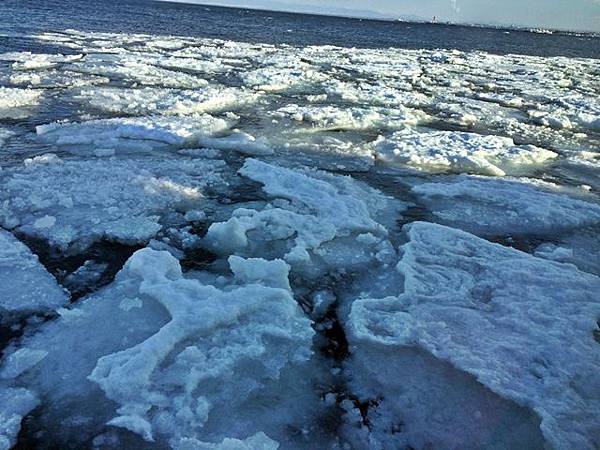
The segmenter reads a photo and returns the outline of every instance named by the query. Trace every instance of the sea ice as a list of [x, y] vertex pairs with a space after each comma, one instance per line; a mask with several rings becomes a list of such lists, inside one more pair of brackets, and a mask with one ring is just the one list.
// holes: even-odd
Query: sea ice
[[407, 165], [421, 169], [437, 171], [466, 172], [485, 175], [498, 176], [504, 176], [508, 172], [518, 171], [524, 166], [538, 165], [558, 156], [554, 152], [533, 146], [516, 146], [512, 139], [508, 138], [490, 135], [486, 136], [472, 133], [442, 131], [420, 132], [413, 129], [407, 129], [395, 133], [388, 137], [381, 136], [375, 143], [375, 150], [380, 158], [388, 163]]
[[600, 348], [594, 338], [600, 306], [595, 298], [600, 289], [600, 278], [577, 270], [574, 266], [543, 260], [513, 249], [490, 243], [467, 233], [435, 224], [416, 222], [405, 227], [410, 241], [401, 248], [402, 256], [396, 268], [404, 276], [404, 291], [395, 296], [381, 299], [361, 298], [353, 303], [347, 326], [352, 356], [347, 368], [351, 388], [361, 401], [374, 401], [366, 416], [370, 424], [370, 438], [383, 449], [409, 445], [414, 448], [516, 448], [595, 449], [600, 444], [600, 385], [595, 374], [600, 363]]
[[81, 59], [85, 56], [81, 54], [72, 55], [52, 54], [33, 54], [29, 52], [13, 52], [0, 54], [0, 61], [12, 61], [12, 69], [18, 71], [24, 71], [45, 69], [52, 68], [60, 64], [76, 61]]
[[400, 129], [407, 125], [416, 125], [428, 116], [424, 113], [406, 108], [340, 108], [332, 106], [300, 106], [293, 103], [276, 111], [275, 117], [288, 117], [298, 122], [306, 122], [314, 127], [326, 130], [357, 130], [382, 129], [395, 130]]
[[46, 270], [39, 261], [37, 256], [32, 253], [27, 247], [13, 236], [10, 232], [0, 229], [0, 323], [7, 325], [11, 320], [35, 313], [45, 313], [50, 312], [63, 305], [68, 301], [68, 296], [64, 289], [58, 286], [57, 282]]
[[43, 91], [39, 90], [25, 89], [14, 88], [0, 87], [0, 118], [11, 108], [16, 108], [35, 105], [38, 103]]
[[325, 74], [320, 72], [308, 64], [298, 63], [287, 67], [275, 65], [261, 68], [248, 72], [242, 73], [241, 76], [245, 85], [253, 87], [258, 90], [280, 93], [284, 92], [289, 93], [299, 93], [303, 92], [312, 93], [329, 77]]
[[[289, 432], [297, 424], [304, 427], [319, 408], [317, 395], [309, 392], [299, 393], [293, 384], [306, 389], [305, 380], [311, 379], [303, 371], [311, 356], [314, 331], [294, 300], [287, 279], [289, 267], [282, 260], [243, 259], [235, 256], [229, 259], [233, 277], [216, 285], [183, 276], [178, 261], [166, 252], [143, 249], [133, 255], [110, 286], [83, 300], [60, 318], [43, 326], [37, 334], [27, 338], [23, 344], [36, 363], [11, 381], [13, 389], [25, 384], [43, 399], [39, 417], [45, 429], [60, 425], [60, 440], [83, 445], [105, 430], [105, 425], [129, 430], [146, 440], [145, 448], [164, 448], [167, 441], [172, 448], [245, 448], [235, 440], [254, 435], [244, 443], [249, 448], [277, 448], [276, 441], [293, 441], [299, 437]], [[18, 351], [5, 357], [3, 370], [9, 370]], [[121, 307], [128, 298], [132, 307]]]
[[514, 181], [461, 176], [453, 181], [416, 185], [412, 190], [426, 207], [431, 210], [438, 220], [448, 225], [481, 235], [515, 234], [519, 235], [534, 234], [554, 234], [569, 229], [600, 223], [600, 205], [571, 197], [567, 195], [537, 188], [533, 185]]
[[130, 244], [146, 242], [162, 229], [160, 222], [162, 216], [174, 210], [201, 209], [207, 203], [203, 193], [206, 188], [217, 188], [225, 182], [221, 175], [225, 163], [218, 160], [171, 158], [115, 159], [63, 160], [56, 158], [36, 158], [21, 166], [13, 167], [0, 173], [4, 189], [0, 193], [0, 223], [7, 228], [17, 227], [22, 233], [45, 239], [52, 245], [65, 250], [75, 244], [84, 248], [93, 242], [104, 238]]
[[194, 114], [183, 118], [154, 116], [135, 118], [123, 118], [92, 120], [79, 123], [54, 123], [37, 127], [36, 131], [42, 141], [62, 146], [75, 146], [90, 145], [101, 148], [112, 147], [128, 149], [145, 148], [150, 149], [163, 147], [167, 145], [179, 146], [196, 143], [199, 138], [212, 136], [227, 131], [229, 127], [229, 121], [204, 114]]
[[15, 443], [19, 431], [22, 418], [26, 415], [38, 405], [39, 401], [32, 393], [25, 389], [21, 388], [17, 389], [5, 388], [0, 384], [0, 450], [10, 450]]
[[152, 65], [152, 59], [148, 59], [147, 55], [138, 55], [124, 51], [118, 53], [104, 54], [98, 53], [88, 54], [83, 62], [75, 62], [67, 65], [66, 69], [76, 72], [105, 77], [113, 81], [118, 81], [132, 85], [152, 86], [185, 89], [195, 89], [204, 87], [209, 84], [206, 80], [195, 75], [166, 69]]
[[224, 111], [231, 111], [255, 103], [259, 94], [239, 88], [212, 86], [194, 90], [178, 90], [159, 88], [143, 88], [129, 89], [109, 87], [83, 89], [74, 97], [77, 101], [112, 113], [123, 114], [150, 115], [148, 114], [182, 115], [200, 113], [212, 113]]
[[[209, 248], [223, 254], [258, 255], [283, 258], [298, 272], [312, 277], [328, 269], [338, 271], [373, 260], [385, 260], [389, 255], [390, 248], [385, 227], [375, 220], [378, 216], [402, 208], [392, 200], [375, 190], [355, 182], [349, 178], [330, 175], [325, 173], [300, 169], [296, 170], [265, 163], [250, 158], [238, 173], [263, 185], [263, 189], [273, 200], [261, 210], [244, 208], [236, 209], [229, 221], [211, 224], [204, 242]], [[372, 239], [364, 240], [358, 239], [363, 235], [369, 235]]]

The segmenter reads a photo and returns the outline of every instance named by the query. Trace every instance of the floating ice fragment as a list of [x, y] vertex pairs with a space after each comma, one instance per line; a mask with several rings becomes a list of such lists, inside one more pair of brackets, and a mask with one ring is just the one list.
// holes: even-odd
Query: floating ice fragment
[[557, 156], [554, 152], [530, 145], [517, 147], [512, 139], [498, 136], [486, 136], [472, 133], [440, 131], [428, 132], [419, 132], [413, 129], [407, 129], [393, 134], [389, 137], [380, 137], [375, 144], [375, 149], [379, 157], [387, 162], [412, 166], [421, 169], [437, 171], [464, 172], [495, 176], [503, 176], [507, 173], [518, 171], [524, 166], [538, 165]]
[[43, 350], [33, 350], [26, 348], [20, 348], [20, 349], [9, 355], [4, 362], [0, 370], [0, 378], [5, 379], [12, 379], [17, 377], [37, 364], [47, 356], [48, 352]]
[[416, 125], [427, 117], [426, 113], [401, 107], [393, 108], [341, 108], [333, 106], [302, 106], [291, 104], [276, 111], [276, 116], [288, 117], [299, 122], [306, 122], [318, 128], [337, 130], [400, 129], [407, 125]]
[[[44, 403], [42, 421], [47, 424], [59, 417], [62, 424], [62, 439], [78, 442], [96, 436], [105, 424], [126, 428], [149, 441], [155, 439], [168, 440], [175, 449], [182, 439], [221, 440], [235, 434], [249, 435], [261, 429], [283, 435], [286, 431], [286, 423], [306, 419], [306, 411], [298, 413], [276, 404], [263, 405], [264, 399], [284, 394], [277, 386], [285, 375], [296, 383], [304, 364], [311, 358], [314, 330], [294, 300], [287, 279], [289, 267], [284, 262], [232, 257], [230, 261], [233, 277], [222, 289], [182, 275], [180, 263], [168, 253], [143, 248], [132, 256], [111, 285], [73, 307], [80, 314], [49, 323], [25, 343], [29, 355], [36, 356], [37, 364], [18, 376], [12, 382], [17, 386], [23, 381], [49, 402]], [[8, 355], [4, 365], [10, 369], [13, 360], [22, 358], [23, 349]], [[302, 399], [294, 399], [294, 409], [306, 403], [306, 394]], [[88, 424], [83, 429], [77, 422], [82, 415]], [[100, 387], [107, 399], [89, 380]]]
[[28, 314], [49, 312], [65, 304], [68, 300], [66, 292], [58, 286], [56, 281], [41, 264], [38, 259], [24, 244], [19, 241], [10, 233], [0, 228], [0, 322], [5, 323], [15, 317], [21, 317]]
[[545, 445], [558, 449], [595, 449], [598, 443], [600, 385], [594, 375], [600, 362], [600, 348], [594, 338], [600, 306], [595, 297], [600, 289], [600, 278], [577, 270], [574, 266], [543, 260], [497, 244], [493, 244], [461, 231], [433, 224], [418, 222], [407, 226], [409, 242], [403, 246], [397, 269], [404, 277], [404, 293], [384, 299], [359, 299], [353, 303], [348, 326], [353, 355], [350, 364], [351, 386], [361, 399], [380, 398], [368, 412], [372, 437], [385, 448], [393, 442], [420, 448], [425, 443], [442, 448], [466, 448], [479, 447], [512, 448], [523, 445], [529, 449]]
[[515, 181], [460, 176], [454, 181], [422, 184], [411, 188], [442, 223], [482, 235], [507, 234], [555, 234], [561, 230], [600, 223], [600, 205], [571, 197], [567, 195], [537, 188], [532, 185]]
[[229, 438], [224, 439], [221, 443], [213, 444], [205, 442], [201, 442], [196, 439], [182, 439], [174, 450], [276, 450], [279, 448], [279, 444], [271, 439], [264, 433], [260, 432], [244, 440]]
[[5, 113], [1, 110], [5, 110], [11, 108], [17, 108], [27, 106], [36, 105], [41, 97], [43, 91], [39, 90], [26, 89], [12, 88], [0, 87], [0, 117]]
[[22, 418], [32, 410], [39, 404], [39, 400], [28, 390], [21, 388], [16, 389], [12, 388], [5, 388], [0, 385], [0, 450], [9, 450], [16, 443], [16, 439], [19, 432]]
[[161, 229], [160, 218], [175, 208], [201, 210], [206, 201], [202, 190], [209, 186], [217, 187], [225, 183], [221, 175], [225, 163], [217, 160], [169, 158], [155, 158], [110, 160], [106, 159], [76, 160], [65, 160], [60, 164], [29, 164], [13, 167], [4, 172], [3, 189], [0, 193], [0, 222], [6, 225], [20, 226], [21, 232], [48, 240], [50, 244], [65, 249], [76, 243], [84, 248], [93, 242], [105, 238], [125, 243], [135, 243], [146, 242]]
[[[258, 256], [283, 257], [295, 270], [308, 275], [314, 275], [328, 269], [336, 270], [361, 264], [374, 259], [376, 254], [386, 245], [387, 230], [373, 218], [388, 208], [388, 212], [398, 207], [389, 198], [374, 190], [365, 187], [348, 178], [332, 176], [324, 173], [290, 169], [269, 164], [250, 158], [239, 172], [246, 177], [263, 184], [263, 190], [277, 201], [261, 210], [238, 208], [227, 222], [211, 224], [204, 243], [213, 250], [223, 254], [237, 254], [245, 256]], [[374, 237], [367, 242], [357, 240], [353, 237], [368, 232]]]
[[115, 148], [127, 148], [129, 141], [141, 142], [151, 148], [167, 145], [179, 146], [188, 143], [193, 143], [202, 137], [208, 137], [227, 130], [230, 126], [226, 120], [206, 115], [191, 115], [184, 118], [170, 118], [157, 116], [136, 118], [102, 119], [79, 123], [55, 123], [36, 127], [37, 133], [43, 141], [53, 143], [57, 145], [92, 145], [99, 148], [105, 148], [109, 146]]

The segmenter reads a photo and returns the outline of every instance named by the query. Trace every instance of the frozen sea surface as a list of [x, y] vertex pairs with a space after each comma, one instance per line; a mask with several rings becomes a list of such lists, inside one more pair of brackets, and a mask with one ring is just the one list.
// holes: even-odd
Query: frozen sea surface
[[[435, 28], [414, 27], [432, 38], [425, 44], [392, 41], [390, 24], [360, 47], [330, 39], [325, 30], [309, 39], [257, 32], [267, 14], [186, 6], [155, 6], [147, 23], [116, 33], [93, 7], [88, 25], [66, 14], [43, 29], [17, 23], [23, 8], [9, 0], [0, 17], [10, 12], [0, 43], [0, 448], [236, 450], [315, 449], [600, 449], [600, 196], [600, 62], [589, 45], [594, 36], [536, 36], [512, 30], [518, 36], [474, 46], [481, 29], [443, 46]], [[228, 24], [216, 40], [213, 26], [202, 36], [189, 25], [193, 15], [242, 16], [246, 34]], [[312, 19], [307, 26], [357, 24], [360, 36], [371, 25], [339, 19]], [[171, 24], [157, 30], [169, 7], [184, 14], [178, 30]], [[278, 25], [298, 19], [281, 13]], [[31, 7], [33, 18], [42, 13], [39, 5]]]

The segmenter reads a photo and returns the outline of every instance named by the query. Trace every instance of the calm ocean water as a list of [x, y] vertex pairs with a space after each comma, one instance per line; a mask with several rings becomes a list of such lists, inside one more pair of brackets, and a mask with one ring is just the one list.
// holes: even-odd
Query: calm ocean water
[[138, 0], [1, 0], [0, 5], [0, 45], [0, 51], [17, 50], [38, 50], [39, 43], [5, 36], [13, 33], [73, 29], [89, 31], [140, 33], [218, 38], [250, 42], [286, 43], [293, 45], [307, 45], [330, 44], [334, 45], [379, 48], [393, 47], [408, 48], [451, 48], [465, 51], [478, 50], [501, 54], [511, 53], [545, 56], [600, 57], [600, 37], [593, 35], [574, 35], [565, 33], [539, 34], [522, 31], [479, 28], [439, 24], [421, 24], [352, 19], [271, 12]]

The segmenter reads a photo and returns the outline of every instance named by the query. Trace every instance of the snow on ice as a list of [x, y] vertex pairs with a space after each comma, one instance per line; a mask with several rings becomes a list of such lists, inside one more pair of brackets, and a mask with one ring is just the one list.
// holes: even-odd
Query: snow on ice
[[600, 363], [600, 348], [594, 338], [600, 307], [596, 296], [600, 288], [600, 278], [579, 271], [572, 266], [544, 260], [481, 239], [462, 231], [423, 222], [416, 222], [406, 227], [409, 241], [402, 248], [402, 256], [396, 268], [404, 277], [404, 288], [395, 296], [379, 299], [361, 298], [353, 302], [347, 325], [353, 351], [347, 370], [351, 384], [361, 399], [377, 399], [368, 417], [372, 423], [370, 436], [357, 435], [357, 439], [372, 439], [376, 448], [391, 448], [401, 444], [417, 448], [429, 445], [435, 448], [512, 448], [516, 447], [537, 448], [547, 443], [551, 448], [562, 449], [572, 448], [593, 449], [598, 445], [600, 388], [594, 375]]
[[0, 450], [27, 444], [59, 448], [215, 450], [383, 450], [403, 448], [590, 449], [600, 448], [599, 328], [600, 220], [598, 60], [437, 50], [375, 49], [261, 44], [199, 38], [87, 32], [67, 30], [25, 36], [41, 50], [0, 53]]

